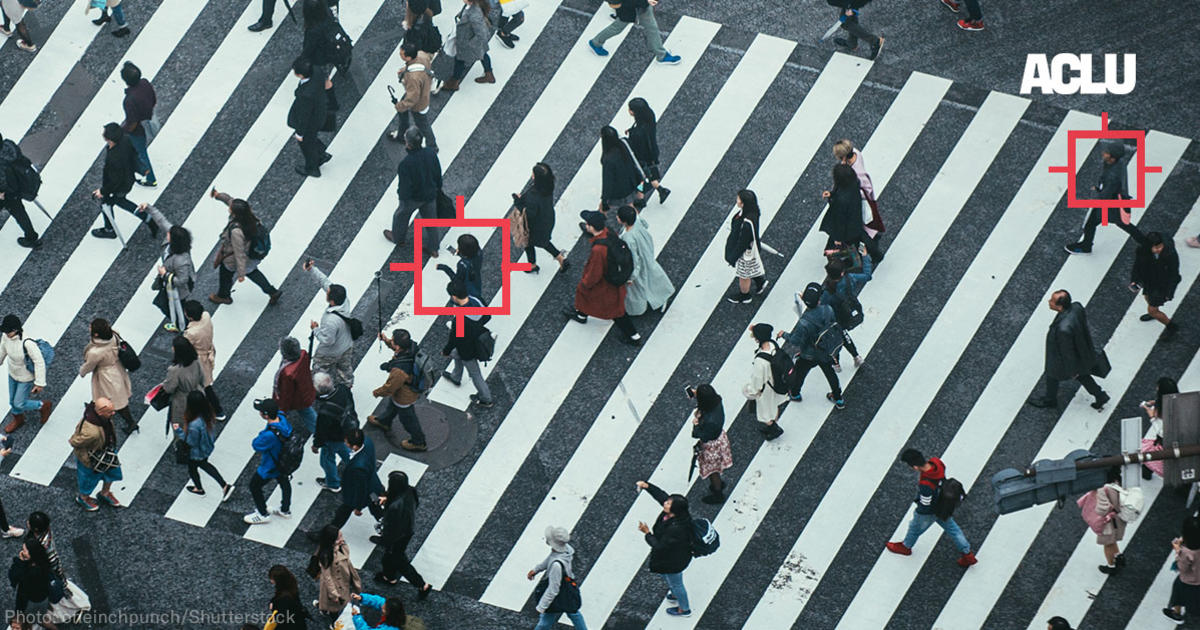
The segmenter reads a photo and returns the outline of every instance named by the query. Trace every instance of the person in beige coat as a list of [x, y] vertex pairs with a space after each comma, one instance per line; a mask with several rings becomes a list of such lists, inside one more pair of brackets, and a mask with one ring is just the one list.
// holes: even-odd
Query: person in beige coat
[[1115, 574], [1126, 565], [1125, 558], [1119, 549], [1118, 542], [1122, 540], [1126, 529], [1126, 523], [1120, 518], [1119, 511], [1120, 506], [1121, 470], [1119, 466], [1114, 466], [1108, 470], [1106, 485], [1096, 490], [1096, 500], [1095, 511], [1108, 519], [1101, 532], [1097, 534], [1097, 543], [1103, 546], [1107, 564], [1099, 566], [1099, 570], [1106, 574]]
[[197, 353], [198, 359], [204, 375], [204, 391], [217, 421], [224, 421], [226, 416], [219, 399], [213, 387], [215, 368], [215, 348], [213, 342], [213, 324], [210, 316], [199, 302], [194, 300], [188, 300], [183, 303], [183, 309], [187, 323], [183, 336], [190, 341]]
[[771, 386], [772, 378], [770, 360], [759, 356], [761, 354], [772, 355], [779, 350], [775, 343], [771, 338], [773, 329], [770, 325], [762, 323], [752, 325], [749, 329], [757, 347], [751, 370], [750, 381], [742, 387], [745, 398], [755, 401], [757, 419], [764, 425], [760, 428], [767, 440], [773, 440], [784, 432], [777, 424], [780, 413], [779, 407], [788, 400], [787, 394], [778, 393]]
[[281, 294], [258, 269], [259, 260], [250, 256], [250, 249], [261, 223], [245, 200], [233, 198], [227, 194], [218, 192], [215, 188], [210, 191], [210, 196], [228, 206], [229, 221], [220, 234], [220, 243], [213, 260], [213, 266], [219, 270], [219, 283], [217, 292], [210, 295], [209, 300], [218, 304], [232, 304], [231, 293], [234, 281], [241, 282], [248, 278], [269, 296], [269, 305], [276, 305]]
[[169, 415], [167, 425], [169, 431], [170, 424], [186, 424], [184, 418], [188, 394], [193, 391], [204, 392], [204, 375], [195, 349], [187, 338], [179, 336], [174, 338], [172, 345], [174, 353], [172, 363], [167, 370], [166, 376], [162, 384], [163, 390], [170, 398]]
[[409, 127], [408, 119], [411, 113], [412, 125], [417, 127], [424, 134], [426, 147], [435, 152], [438, 148], [429, 117], [430, 96], [433, 78], [428, 70], [431, 66], [431, 55], [418, 49], [416, 44], [409, 43], [402, 46], [400, 54], [406, 66], [397, 73], [404, 87], [404, 96], [395, 102], [395, 108], [398, 114], [398, 125], [396, 130], [389, 132], [388, 137], [393, 141], [400, 142], [404, 140], [404, 133]]
[[311, 559], [308, 572], [319, 580], [319, 599], [313, 604], [329, 619], [331, 624], [339, 617], [343, 609], [351, 600], [352, 595], [360, 593], [362, 585], [361, 578], [351, 562], [347, 544], [339, 528], [331, 524], [321, 530], [319, 547]]
[[79, 370], [80, 378], [91, 373], [92, 399], [106, 398], [111, 401], [117, 413], [125, 420], [124, 430], [129, 434], [138, 429], [129, 407], [129, 401], [132, 394], [130, 376], [118, 357], [119, 334], [112, 330], [109, 322], [102, 318], [95, 318], [90, 325], [91, 340], [84, 348], [84, 361]]

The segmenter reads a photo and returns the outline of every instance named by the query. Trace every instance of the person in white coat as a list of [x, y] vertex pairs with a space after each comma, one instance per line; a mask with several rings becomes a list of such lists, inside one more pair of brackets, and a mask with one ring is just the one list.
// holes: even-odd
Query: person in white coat
[[50, 414], [52, 405], [50, 401], [35, 399], [43, 390], [46, 385], [46, 362], [35, 340], [25, 336], [21, 320], [15, 314], [7, 314], [0, 324], [0, 363], [7, 363], [9, 400], [12, 419], [4, 429], [4, 433], [12, 433], [25, 424], [27, 413], [40, 412], [40, 422], [44, 425]]
[[643, 314], [649, 310], [664, 310], [669, 299], [675, 293], [675, 289], [669, 277], [655, 258], [655, 248], [647, 223], [639, 214], [633, 206], [626, 205], [618, 208], [618, 216], [623, 228], [620, 238], [627, 244], [631, 251], [633, 259], [633, 272], [627, 287], [625, 299], [625, 310], [628, 315], [635, 316]]
[[784, 430], [776, 424], [780, 414], [779, 406], [788, 400], [787, 394], [776, 392], [772, 385], [771, 357], [780, 350], [772, 339], [773, 328], [769, 324], [759, 323], [751, 326], [749, 330], [757, 348], [753, 362], [749, 382], [743, 386], [743, 393], [747, 399], [756, 401], [756, 417], [763, 425], [760, 430], [768, 441], [781, 436]]

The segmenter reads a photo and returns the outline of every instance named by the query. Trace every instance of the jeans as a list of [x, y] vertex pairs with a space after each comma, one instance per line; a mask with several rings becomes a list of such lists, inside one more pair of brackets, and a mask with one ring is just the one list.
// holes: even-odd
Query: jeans
[[6, 194], [4, 199], [0, 203], [0, 207], [9, 211], [10, 215], [22, 229], [25, 238], [32, 241], [36, 241], [38, 237], [38, 233], [34, 228], [20, 196], [16, 194]]
[[[553, 613], [547, 612], [545, 613], [540, 613], [539, 621], [534, 630], [550, 630], [555, 627], [556, 623], [563, 613]], [[573, 613], [565, 613], [571, 621], [575, 630], [586, 630], [586, 624], [582, 614], [578, 611]]]
[[492, 395], [482, 374], [478, 360], [474, 359], [464, 360], [460, 358], [457, 350], [452, 350], [451, 355], [453, 363], [453, 368], [451, 372], [451, 377], [453, 381], [460, 381], [464, 367], [470, 376], [473, 384], [478, 394], [479, 400], [484, 403], [492, 402]]
[[143, 130], [143, 135], [131, 134], [127, 134], [130, 139], [138, 158], [138, 167], [140, 171], [145, 177], [147, 182], [152, 183], [157, 181], [153, 171], [148, 154], [147, 147], [147, 140]]
[[[290, 424], [294, 416], [298, 417], [300, 424], [310, 435], [315, 432], [317, 415], [314, 406], [292, 410], [285, 412]], [[296, 426], [293, 422], [292, 427]]]
[[[1083, 386], [1086, 391], [1094, 397], [1099, 397], [1103, 392], [1102, 388], [1098, 385], [1090, 374], [1080, 374], [1075, 379]], [[1046, 375], [1045, 399], [1051, 401], [1056, 401], [1057, 399], [1059, 380]]]
[[936, 522], [952, 540], [959, 552], [964, 554], [969, 552], [971, 548], [969, 543], [958, 524], [951, 518], [944, 520], [938, 519], [932, 514], [914, 513], [903, 543], [907, 548], [912, 548], [923, 533]]
[[428, 109], [424, 113], [410, 110], [398, 114], [398, 135], [402, 138], [406, 130], [411, 126], [415, 126], [422, 134], [424, 138], [424, 146], [437, 153], [438, 148], [430, 120]]
[[819, 367], [827, 380], [835, 399], [842, 399], [842, 392], [837, 375], [833, 368], [831, 363], [819, 363], [796, 355], [795, 359], [795, 366], [789, 387], [790, 394], [794, 396], [800, 393], [804, 382], [808, 374], [813, 367]]
[[325, 372], [331, 376], [335, 384], [341, 384], [352, 389], [354, 368], [353, 359], [354, 346], [352, 346], [340, 355], [333, 355], [318, 353], [313, 356], [311, 365], [312, 373]]
[[[124, 14], [122, 5], [117, 5], [111, 9], [113, 20], [118, 28], [123, 28], [127, 26], [126, 19]], [[101, 12], [103, 13], [107, 13], [106, 9]]]
[[678, 607], [682, 611], [690, 611], [690, 607], [686, 590], [683, 583], [682, 572], [668, 574], [661, 574], [667, 585], [670, 593], [676, 598]]
[[978, 21], [982, 19], [982, 14], [979, 0], [964, 0], [968, 11], [967, 20], [970, 21]]
[[[217, 295], [223, 298], [229, 298], [233, 284], [235, 271], [222, 264], [218, 267], [219, 275], [219, 279]], [[246, 277], [259, 287], [265, 294], [270, 295], [276, 292], [276, 289], [259, 270], [256, 268], [247, 273]]]
[[320, 464], [325, 474], [325, 485], [331, 489], [340, 488], [341, 480], [337, 466], [337, 457], [344, 465], [350, 458], [350, 452], [345, 442], [326, 442], [320, 447], [319, 456]]
[[[845, 20], [840, 27], [848, 33], [847, 40], [850, 48], [856, 48], [860, 38], [866, 40], [873, 49], [880, 45], [880, 40], [878, 36], [868, 31], [859, 23], [857, 14], [856, 15], [846, 16]], [[845, 13], [839, 10], [839, 17]]]
[[[414, 211], [418, 214], [421, 219], [437, 219], [437, 199], [426, 201], [407, 200], [401, 199], [399, 207], [393, 216], [392, 227], [392, 233], [397, 245], [404, 244], [408, 225]], [[422, 233], [422, 249], [427, 252], [436, 252], [440, 245], [440, 231], [438, 227], [425, 226]]]
[[390, 429], [394, 419], [398, 418], [405, 431], [410, 434], [412, 443], [416, 445], [426, 445], [426, 437], [421, 427], [413, 405], [399, 406], [389, 399], [385, 399], [380, 406], [379, 412], [376, 416], [376, 420]]
[[517, 28], [524, 23], [525, 19], [524, 12], [522, 11], [512, 16], [501, 16], [497, 22], [498, 32], [505, 34], [511, 34]]
[[226, 487], [226, 482], [215, 467], [206, 459], [201, 460], [191, 460], [188, 464], [188, 472], [194, 486], [199, 490], [202, 486], [199, 475], [199, 470], [203, 470], [222, 488]]
[[[471, 65], [466, 62], [456, 58], [454, 62], [454, 67], [452, 75], [452, 80], [460, 81], [465, 77]], [[485, 73], [492, 73], [492, 63], [489, 55], [485, 53], [481, 60], [482, 66]]]
[[[256, 472], [252, 476], [250, 482], [250, 491], [257, 510], [260, 515], [267, 516], [268, 512], [263, 487], [271, 480], [265, 479]], [[288, 476], [284, 475], [279, 475], [276, 480], [282, 493], [282, 498], [280, 510], [283, 512], [290, 512], [290, 507], [292, 490]]]
[[390, 579], [395, 579], [398, 573], [405, 579], [419, 589], [423, 588], [425, 581], [412, 564], [407, 554], [406, 550], [411, 537], [401, 539], [386, 547], [381, 562], [382, 566], [381, 571], [382, 575]]
[[[343, 503], [337, 507], [335, 514], [331, 523], [340, 529], [345, 525], [351, 514], [355, 511], [352, 507]], [[382, 519], [384, 514], [384, 508], [376, 501], [371, 499], [365, 507], [374, 518], [378, 520]]]
[[[1089, 212], [1084, 224], [1083, 233], [1079, 243], [1089, 250], [1093, 245], [1097, 227], [1102, 223], [1103, 217], [1103, 210], [1099, 208], [1093, 208]], [[1119, 216], [1120, 209], [1109, 209], [1108, 222], [1111, 225], [1115, 225], [1120, 229], [1128, 233], [1132, 233], [1133, 227], [1124, 223]]]
[[[655, 53], [656, 59], [661, 60], [668, 54], [663, 45], [662, 37], [657, 24], [652, 7], [648, 7], [637, 11], [636, 16], [636, 23], [642, 27], [647, 45]], [[614, 21], [597, 34], [591, 41], [597, 45], [602, 46], [610, 38], [622, 32], [630, 24], [619, 20]]]
[[42, 406], [42, 401], [31, 398], [31, 391], [34, 385], [33, 381], [25, 382], [18, 382], [11, 375], [8, 377], [9, 393], [9, 403], [13, 414], [23, 414], [40, 410]]

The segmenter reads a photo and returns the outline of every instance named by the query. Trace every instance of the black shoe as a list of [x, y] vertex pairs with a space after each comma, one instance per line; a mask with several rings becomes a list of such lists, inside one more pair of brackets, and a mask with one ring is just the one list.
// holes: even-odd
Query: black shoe
[[1178, 624], [1182, 624], [1186, 622], [1186, 617], [1182, 614], [1175, 612], [1173, 608], [1168, 607], [1162, 609], [1162, 612], [1165, 616], [1174, 621]]
[[635, 347], [640, 347], [643, 342], [643, 338], [639, 333], [635, 333], [635, 335], [631, 337], [627, 337], [623, 336], [622, 339], [624, 342]]
[[1178, 331], [1178, 325], [1173, 321], [1166, 325], [1164, 331], [1161, 336], [1162, 339], [1167, 340], [1173, 338]]
[[664, 203], [671, 192], [670, 189], [660, 185], [657, 189], [659, 201], [660, 205]]
[[97, 26], [101, 26], [111, 21], [111, 16], [107, 13], [103, 13], [99, 18], [92, 20], [92, 23]]
[[369, 541], [374, 544], [379, 545], [385, 544], [382, 537], [378, 535], [373, 535], [369, 537]]
[[768, 441], [772, 441], [782, 435], [785, 431], [780, 427], [777, 422], [773, 424], [767, 425], [767, 430], [764, 438]]
[[1141, 467], [1141, 475], [1143, 480], [1152, 480], [1154, 475], [1154, 471], [1147, 466], [1143, 464]]
[[482, 408], [490, 408], [494, 406], [494, 401], [486, 401], [481, 400], [478, 394], [471, 394], [469, 398], [475, 404]]
[[751, 302], [754, 299], [750, 293], [743, 293], [739, 292], [734, 292], [727, 296], [727, 301], [736, 304], [743, 304]]
[[1114, 558], [1115, 564], [1117, 568], [1124, 568], [1126, 565], [1126, 560], [1123, 553], [1118, 553]]
[[857, 45], [851, 46], [848, 40], [844, 38], [838, 37], [834, 39], [834, 43], [839, 46], [845, 48], [849, 51], [853, 51], [857, 49]]
[[332, 159], [332, 155], [328, 153], [323, 153], [323, 154], [319, 161], [319, 165], [323, 165]]
[[303, 176], [309, 177], [320, 178], [320, 173], [319, 169], [308, 170], [300, 166], [296, 166], [294, 170], [299, 174]]
[[253, 24], [248, 27], [248, 30], [252, 32], [259, 32], [270, 28], [274, 25], [271, 20], [259, 20]]
[[540, 271], [540, 267], [539, 267], [535, 264], [529, 269], [524, 271], [525, 273], [532, 274], [538, 274]]
[[868, 58], [871, 60], [877, 59], [880, 53], [884, 43], [885, 39], [881, 36], [878, 38], [880, 42], [876, 45], [871, 47], [871, 52]]
[[1090, 406], [1098, 411], [1102, 411], [1105, 404], [1110, 401], [1110, 396], [1106, 392], [1102, 391], [1096, 399]]
[[1030, 398], [1025, 402], [1033, 407], [1042, 408], [1054, 408], [1058, 405], [1056, 401], [1038, 397]]
[[127, 27], [123, 27], [111, 32], [111, 35], [118, 38], [123, 38], [131, 34], [131, 30]]
[[432, 585], [427, 583], [418, 591], [418, 600], [423, 601], [427, 599], [432, 591]]
[[1148, 313], [1139, 316], [1139, 321], [1144, 322], [1148, 322], [1154, 319], [1154, 317]]
[[1088, 254], [1092, 252], [1092, 246], [1080, 242], [1067, 245], [1063, 248], [1070, 254]]
[[574, 309], [568, 309], [564, 311], [564, 315], [569, 318], [577, 322], [586, 324], [588, 320], [587, 316]]
[[515, 48], [515, 45], [514, 41], [510, 35], [500, 32], [502, 33], [498, 33], [498, 37], [504, 47], [511, 49]]
[[1099, 565], [1099, 570], [1103, 573], [1109, 575], [1113, 575], [1117, 574], [1120, 570], [1120, 566]]
[[113, 239], [117, 238], [117, 234], [113, 228], [98, 228], [91, 231], [93, 237], [105, 239]]
[[515, 42], [516, 41], [520, 41], [520, 36], [512, 33], [509, 33], [507, 36]]
[[443, 371], [441, 376], [448, 381], [456, 386], [461, 386], [461, 379], [455, 379], [449, 371]]
[[570, 262], [564, 259], [560, 267], [559, 273], [566, 273], [570, 268]]
[[32, 249], [40, 248], [42, 244], [42, 239], [35, 237], [31, 239], [24, 237], [18, 237], [17, 241], [20, 246]]
[[376, 573], [374, 576], [374, 580], [379, 583], [390, 585], [394, 585], [398, 584], [398, 579], [390, 579], [385, 576], [381, 573]]

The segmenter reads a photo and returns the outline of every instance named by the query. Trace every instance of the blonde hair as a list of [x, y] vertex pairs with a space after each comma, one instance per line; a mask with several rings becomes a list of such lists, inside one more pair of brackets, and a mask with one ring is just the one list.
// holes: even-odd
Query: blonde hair
[[854, 150], [853, 143], [848, 139], [842, 139], [833, 145], [833, 154], [839, 161], [844, 160], [853, 154]]

